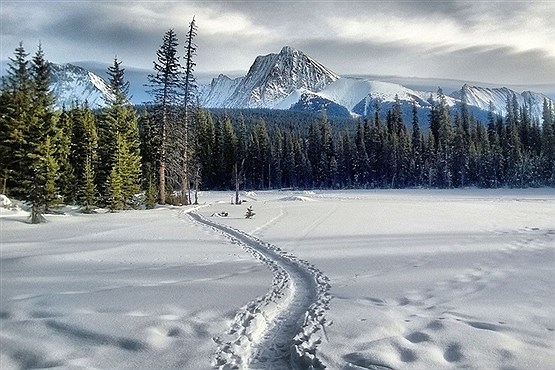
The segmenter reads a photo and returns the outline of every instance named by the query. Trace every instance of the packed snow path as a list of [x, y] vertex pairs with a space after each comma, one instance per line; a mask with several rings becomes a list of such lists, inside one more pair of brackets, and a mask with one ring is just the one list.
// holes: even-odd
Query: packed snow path
[[246, 305], [236, 316], [232, 326], [224, 338], [214, 338], [219, 345], [213, 365], [222, 369], [232, 368], [255, 369], [316, 369], [325, 367], [316, 356], [316, 349], [325, 334], [326, 321], [324, 315], [329, 306], [330, 299], [328, 278], [320, 271], [308, 263], [252, 236], [243, 232], [207, 219], [197, 213], [188, 213], [191, 218], [220, 232], [234, 243], [243, 247], [268, 267], [274, 275], [271, 289], [267, 294]]

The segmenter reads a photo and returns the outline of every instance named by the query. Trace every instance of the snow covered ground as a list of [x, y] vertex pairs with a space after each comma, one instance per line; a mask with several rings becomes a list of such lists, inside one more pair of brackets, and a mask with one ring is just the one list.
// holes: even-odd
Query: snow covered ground
[[[86, 368], [173, 368], [202, 369], [251, 362], [251, 368], [284, 368], [277, 360], [285, 338], [296, 330], [295, 345], [307, 354], [314, 353], [329, 369], [401, 369], [452, 368], [547, 369], [555, 367], [555, 189], [499, 190], [411, 190], [283, 192], [277, 191], [242, 194], [248, 202], [240, 206], [229, 205], [232, 192], [204, 192], [200, 200], [208, 205], [195, 211], [201, 216], [192, 218], [181, 208], [164, 207], [154, 210], [98, 215], [49, 216], [48, 224], [26, 225], [24, 212], [0, 209], [1, 244], [0, 341], [1, 369], [43, 367]], [[257, 215], [245, 220], [246, 206], [252, 206]], [[224, 210], [229, 217], [213, 217]], [[205, 223], [222, 225], [217, 229]]]

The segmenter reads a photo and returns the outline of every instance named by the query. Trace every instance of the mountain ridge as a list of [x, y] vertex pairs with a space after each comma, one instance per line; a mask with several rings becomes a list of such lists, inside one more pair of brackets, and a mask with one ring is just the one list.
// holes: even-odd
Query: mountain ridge
[[[256, 57], [248, 72], [243, 76], [232, 78], [224, 74], [220, 74], [208, 83], [199, 86], [198, 97], [201, 106], [208, 108], [254, 108], [287, 109], [314, 111], [321, 109], [330, 110], [334, 114], [357, 116], [365, 116], [373, 114], [377, 107], [384, 115], [396, 95], [404, 105], [415, 103], [420, 111], [420, 116], [425, 120], [430, 108], [430, 97], [437, 101], [437, 92], [426, 89], [411, 88], [403, 84], [392, 82], [393, 76], [384, 76], [384, 80], [372, 77], [341, 76], [301, 51], [285, 45], [278, 53], [272, 53]], [[90, 66], [84, 68], [77, 63], [68, 63], [62, 64], [52, 63], [52, 90], [56, 96], [56, 107], [69, 106], [76, 101], [87, 102], [93, 108], [102, 108], [110, 98], [109, 89], [104, 78], [100, 77], [103, 68], [100, 63], [82, 62]], [[445, 94], [448, 103], [452, 108], [465, 102], [479, 118], [485, 119], [491, 99], [496, 114], [506, 115], [506, 102], [514, 94], [520, 106], [529, 105], [532, 116], [541, 120], [544, 99], [554, 102], [548, 95], [528, 90], [519, 93], [514, 88], [500, 87], [472, 82], [465, 83], [450, 94]], [[135, 104], [141, 104], [150, 99], [144, 88], [148, 70], [129, 67], [131, 72], [129, 76], [132, 80], [131, 101]]]
[[51, 80], [50, 84], [51, 90], [56, 98], [55, 103], [55, 107], [59, 109], [71, 106], [77, 102], [82, 103], [86, 103], [92, 108], [101, 108], [105, 106], [107, 101], [113, 98], [113, 97], [107, 82], [101, 77], [92, 72], [87, 70], [82, 67], [68, 63], [62, 64], [50, 63], [51, 71]]
[[[202, 88], [199, 96], [201, 105], [208, 108], [258, 108], [306, 110], [326, 109], [329, 107], [343, 115], [347, 112], [354, 116], [364, 116], [375, 113], [376, 108], [385, 113], [388, 106], [397, 96], [403, 105], [416, 104], [422, 118], [426, 117], [432, 105], [430, 99], [437, 101], [438, 95], [436, 91], [419, 91], [394, 83], [362, 78], [342, 77], [297, 49], [286, 46], [277, 54], [269, 54], [257, 57], [246, 75], [233, 79], [221, 74], [208, 85]], [[450, 94], [444, 95], [449, 106], [453, 107], [466, 103], [481, 120], [486, 118], [490, 100], [494, 106], [494, 112], [501, 115], [506, 115], [506, 101], [515, 95], [520, 106], [529, 105], [533, 117], [541, 119], [543, 100], [554, 101], [544, 94], [531, 91], [518, 92], [506, 87], [490, 87], [472, 86], [465, 83], [462, 87]], [[299, 59], [303, 59], [306, 65], [312, 66], [311, 73], [297, 73], [294, 67]], [[266, 93], [269, 86], [270, 94]]]
[[[298, 89], [306, 89], [310, 91], [318, 91], [322, 89], [329, 83], [339, 79], [338, 75], [309, 56], [298, 50], [285, 45], [277, 54], [272, 53], [256, 57], [247, 74], [243, 77], [233, 79], [221, 74], [210, 83], [211, 89], [203, 89], [200, 93], [201, 104], [206, 107], [221, 108], [272, 108], [294, 91]], [[224, 90], [230, 86], [234, 91]]]

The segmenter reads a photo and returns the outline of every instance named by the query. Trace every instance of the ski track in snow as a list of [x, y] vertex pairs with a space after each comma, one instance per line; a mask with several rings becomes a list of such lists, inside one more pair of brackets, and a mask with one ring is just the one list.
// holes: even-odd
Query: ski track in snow
[[326, 368], [316, 356], [317, 348], [325, 334], [326, 321], [325, 314], [328, 309], [331, 297], [329, 293], [330, 286], [328, 278], [313, 265], [253, 236], [233, 228], [211, 221], [196, 213], [192, 212], [187, 215], [194, 220], [211, 228], [227, 237], [232, 243], [240, 246], [268, 267], [273, 272], [273, 279], [270, 291], [265, 295], [250, 302], [237, 313], [231, 327], [225, 335], [213, 339], [219, 345], [213, 361], [213, 366], [220, 369], [266, 369], [270, 370], [293, 369], [321, 369]]

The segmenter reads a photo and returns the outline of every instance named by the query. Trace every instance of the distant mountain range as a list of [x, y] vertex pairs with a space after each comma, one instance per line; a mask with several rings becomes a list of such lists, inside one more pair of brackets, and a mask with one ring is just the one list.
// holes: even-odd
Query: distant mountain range
[[[437, 92], [414, 90], [398, 84], [362, 78], [340, 77], [331, 70], [300, 51], [286, 46], [277, 54], [258, 56], [246, 75], [238, 78], [232, 79], [222, 74], [212, 80], [211, 84], [203, 87], [199, 93], [201, 105], [210, 108], [256, 108], [287, 109], [318, 112], [325, 109], [330, 115], [349, 116], [371, 116], [378, 109], [385, 114], [398, 96], [405, 116], [405, 121], [410, 122], [412, 103], [416, 104], [421, 122], [426, 122], [433, 100], [438, 100]], [[506, 115], [506, 100], [515, 95], [520, 105], [528, 104], [534, 117], [541, 118], [544, 99], [551, 99], [543, 94], [530, 91], [520, 93], [505, 87], [499, 88], [481, 87], [464, 84], [460, 89], [446, 96], [447, 103], [454, 108], [465, 102], [473, 114], [480, 119], [485, 119], [491, 101], [497, 114]]]
[[[437, 92], [410, 88], [400, 84], [371, 78], [357, 77], [342, 77], [299, 50], [286, 46], [280, 52], [257, 57], [245, 76], [234, 78], [221, 74], [208, 84], [199, 86], [198, 97], [201, 105], [207, 108], [262, 108], [317, 112], [325, 109], [328, 115], [341, 116], [373, 116], [376, 108], [384, 115], [398, 96], [407, 123], [411, 121], [412, 103], [417, 105], [420, 122], [427, 122], [432, 100], [437, 100]], [[80, 66], [73, 64], [52, 64], [52, 89], [57, 99], [56, 107], [69, 106], [76, 101], [87, 102], [93, 108], [103, 107], [111, 96], [106, 81], [100, 75], [105, 74], [106, 66], [96, 62], [80, 62]], [[485, 120], [490, 101], [498, 114], [506, 115], [506, 100], [515, 95], [520, 105], [528, 104], [533, 115], [541, 120], [544, 99], [552, 100], [546, 95], [531, 91], [518, 92], [506, 87], [488, 87], [466, 84], [446, 96], [447, 102], [453, 108], [465, 102], [473, 114], [479, 119]], [[144, 85], [147, 81], [148, 70], [126, 67], [126, 77], [131, 83], [131, 102], [138, 104], [151, 100]], [[413, 80], [405, 79], [408, 85]]]

